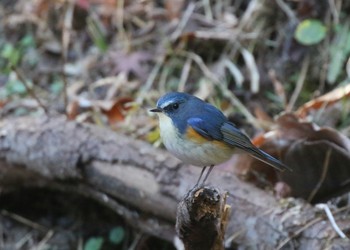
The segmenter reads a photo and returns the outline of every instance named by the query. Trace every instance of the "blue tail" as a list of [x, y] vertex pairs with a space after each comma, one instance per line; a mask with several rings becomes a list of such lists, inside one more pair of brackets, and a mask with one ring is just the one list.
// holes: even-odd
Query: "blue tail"
[[286, 169], [290, 171], [292, 171], [292, 169], [287, 166], [280, 161], [271, 156], [263, 151], [257, 148], [249, 148], [251, 149], [247, 150], [253, 157], [281, 171], [285, 171]]

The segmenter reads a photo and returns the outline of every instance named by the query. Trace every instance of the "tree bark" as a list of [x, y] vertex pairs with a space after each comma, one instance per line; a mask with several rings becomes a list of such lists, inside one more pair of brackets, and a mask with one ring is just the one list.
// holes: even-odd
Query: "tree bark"
[[[0, 193], [23, 186], [37, 186], [55, 188], [81, 193], [101, 202], [123, 216], [128, 221], [146, 232], [168, 240], [173, 240], [177, 205], [182, 198], [193, 186], [200, 172], [199, 168], [186, 166], [163, 150], [157, 149], [147, 143], [124, 136], [105, 128], [69, 121], [62, 117], [46, 117], [42, 118], [25, 117], [0, 121]], [[328, 247], [334, 249], [349, 249], [350, 245], [347, 240], [339, 238], [322, 212], [300, 200], [291, 199], [279, 201], [271, 194], [240, 180], [231, 173], [215, 169], [207, 182], [222, 191], [228, 191], [227, 204], [233, 208], [226, 232], [226, 244], [232, 243], [242, 247], [251, 247], [257, 249], [270, 249], [274, 248], [323, 249]], [[349, 232], [350, 218], [338, 212], [336, 218], [338, 225], [345, 233]]]
[[196, 185], [193, 189], [192, 188], [180, 202], [177, 210], [176, 227], [177, 234], [182, 241], [186, 250], [224, 250], [224, 237], [230, 212], [230, 206], [226, 205], [227, 194], [225, 193], [220, 194], [220, 192], [214, 188], [199, 186]]

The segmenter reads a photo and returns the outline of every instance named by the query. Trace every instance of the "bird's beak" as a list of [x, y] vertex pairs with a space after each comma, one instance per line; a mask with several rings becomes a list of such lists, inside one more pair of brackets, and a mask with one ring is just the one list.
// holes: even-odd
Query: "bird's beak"
[[155, 109], [151, 109], [150, 112], [153, 112], [160, 113], [164, 111], [160, 108], [153, 108]]

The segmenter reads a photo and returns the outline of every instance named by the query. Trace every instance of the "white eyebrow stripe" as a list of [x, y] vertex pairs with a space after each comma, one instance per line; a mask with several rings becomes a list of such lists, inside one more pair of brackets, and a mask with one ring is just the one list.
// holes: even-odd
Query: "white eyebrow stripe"
[[173, 103], [175, 101], [173, 100], [168, 100], [167, 102], [163, 103], [160, 107], [160, 108], [164, 108]]

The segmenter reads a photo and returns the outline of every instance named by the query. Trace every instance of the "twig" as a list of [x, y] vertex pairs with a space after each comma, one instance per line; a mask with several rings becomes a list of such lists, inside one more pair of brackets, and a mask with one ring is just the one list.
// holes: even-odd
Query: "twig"
[[144, 236], [141, 232], [137, 232], [131, 245], [128, 249], [130, 250], [134, 250], [138, 248], [137, 247], [139, 243], [142, 239], [143, 235]]
[[[17, 249], [23, 249], [23, 246], [32, 238], [33, 234], [31, 231], [30, 232], [23, 236], [20, 240], [15, 243], [14, 248]], [[4, 247], [0, 245], [1, 248], [0, 249], [4, 249]]]
[[[321, 215], [320, 217], [314, 219], [309, 222], [302, 227], [298, 230], [294, 232], [293, 233], [293, 234], [280, 243], [277, 247], [276, 250], [278, 250], [282, 248], [290, 241], [294, 238], [298, 236], [300, 234], [305, 230], [315, 224], [323, 220], [324, 219]], [[350, 206], [346, 206], [334, 211], [333, 215], [334, 214], [335, 215], [340, 213], [344, 211], [349, 209], [350, 207]]]
[[63, 26], [62, 35], [62, 41], [61, 39], [62, 47], [61, 55], [62, 59], [62, 78], [64, 85], [63, 91], [64, 103], [65, 110], [67, 115], [68, 96], [67, 91], [68, 84], [67, 79], [65, 72], [65, 66], [67, 62], [68, 47], [70, 42], [70, 33], [72, 25], [73, 14], [74, 10], [74, 1], [71, 1], [67, 0], [66, 3], [66, 7]]
[[267, 1], [255, 0], [251, 0], [248, 5], [240, 20], [237, 30], [240, 34], [243, 29], [248, 30], [252, 27], [251, 26], [256, 24], [257, 22], [256, 20], [259, 14], [263, 12], [265, 6]]
[[148, 95], [148, 92], [151, 88], [161, 68], [164, 63], [166, 56], [167, 55], [162, 55], [157, 62], [150, 73], [144, 85], [144, 86], [139, 92], [138, 98], [136, 99], [136, 103], [142, 103], [145, 96]]
[[257, 65], [256, 64], [254, 57], [251, 52], [243, 48], [241, 49], [241, 53], [247, 66], [249, 73], [250, 77], [250, 81], [251, 85], [250, 84], [250, 89], [252, 93], [257, 93], [259, 90], [259, 83], [260, 77]]
[[159, 93], [163, 93], [167, 92], [167, 80], [170, 73], [170, 68], [168, 67], [163, 67], [160, 73], [159, 74], [158, 87]]
[[329, 208], [327, 204], [324, 204], [320, 203], [322, 204], [317, 204], [316, 207], [322, 209], [326, 212], [327, 217], [329, 220], [333, 228], [336, 232], [341, 238], [347, 238], [347, 237], [338, 226], [336, 222], [335, 221], [334, 217]]
[[47, 232], [47, 228], [39, 224], [21, 216], [17, 214], [12, 213], [6, 210], [1, 210], [1, 214], [4, 216], [6, 216], [12, 218], [12, 219], [17, 221], [23, 224], [38, 230], [43, 232]]
[[307, 73], [309, 66], [310, 59], [309, 55], [307, 55], [303, 62], [302, 67], [299, 78], [298, 79], [297, 84], [294, 91], [286, 108], [286, 111], [292, 111], [297, 99], [299, 96], [305, 81]]
[[45, 246], [47, 242], [51, 239], [54, 233], [54, 231], [53, 230], [49, 230], [46, 234], [45, 236], [37, 245], [32, 248], [32, 250], [37, 250], [46, 249]]
[[336, 25], [339, 24], [339, 10], [338, 12], [337, 7], [335, 1], [336, 0], [328, 0], [328, 1], [330, 8], [331, 13], [333, 17], [333, 20], [334, 24], [332, 25]]
[[27, 92], [35, 99], [38, 104], [44, 111], [46, 115], [48, 114], [48, 110], [45, 106], [36, 95], [35, 93], [28, 83], [23, 75], [19, 70], [20, 69], [14, 68], [16, 67], [11, 67], [12, 69], [15, 73], [17, 77], [22, 83], [25, 87]]
[[287, 104], [287, 102], [285, 90], [282, 83], [280, 81], [277, 77], [276, 72], [274, 69], [270, 69], [268, 73], [269, 77], [272, 82], [274, 89], [275, 92], [281, 100], [282, 103], [285, 108]]
[[307, 200], [309, 202], [313, 201], [312, 200], [319, 190], [325, 179], [326, 178], [329, 167], [330, 158], [332, 150], [333, 149], [328, 149], [328, 151], [326, 153], [325, 160], [323, 166], [323, 170], [320, 178], [318, 182], [315, 187], [310, 194]]
[[297, 19], [293, 11], [294, 10], [291, 10], [289, 6], [282, 0], [276, 0], [277, 5], [280, 7], [283, 12], [287, 15], [291, 22], [296, 23], [297, 21]]
[[228, 89], [226, 85], [222, 84], [219, 79], [215, 76], [205, 64], [200, 56], [192, 52], [179, 52], [179, 54], [182, 54], [186, 56], [190, 56], [197, 64], [207, 78], [211, 80], [215, 85], [219, 87], [220, 91], [222, 91], [223, 95], [230, 100], [231, 104], [237, 107], [247, 119], [250, 123], [257, 127], [261, 127], [261, 125], [250, 112], [241, 102], [235, 95], [233, 92]]
[[288, 237], [277, 246], [275, 250], [279, 250], [283, 248], [286, 244], [294, 238], [298, 236], [300, 234], [305, 230], [315, 224], [321, 221], [324, 218], [320, 217], [312, 220], [305, 224], [304, 226], [292, 233], [292, 235]]
[[[124, 42], [125, 42], [125, 44], [126, 45], [122, 46], [128, 50], [130, 49], [130, 39], [128, 39], [127, 33], [124, 27], [124, 14], [125, 0], [119, 0], [115, 2], [117, 3], [116, 13], [116, 25], [118, 32], [118, 36], [119, 34], [121, 38], [120, 40]], [[120, 43], [123, 44], [124, 44], [124, 43]]]
[[235, 83], [238, 87], [242, 87], [244, 79], [244, 77], [240, 70], [239, 69], [232, 61], [227, 58], [225, 58], [223, 64], [224, 62], [224, 66], [229, 70], [231, 74], [234, 78], [235, 79]]
[[189, 57], [188, 57], [182, 70], [181, 76], [179, 81], [178, 90], [178, 91], [183, 92], [185, 87], [186, 82], [188, 78], [192, 63], [192, 59]]
[[215, 76], [205, 64], [202, 58], [198, 55], [192, 52], [182, 51], [184, 52], [179, 52], [179, 55], [182, 55], [181, 54], [186, 57], [190, 57], [192, 60], [196, 62], [196, 63], [207, 78], [211, 80], [214, 84], [218, 85], [220, 84], [220, 80]]
[[175, 41], [181, 34], [181, 33], [185, 27], [190, 18], [192, 14], [195, 9], [195, 4], [192, 2], [191, 1], [188, 5], [187, 9], [185, 11], [181, 20], [176, 29], [171, 35], [170, 39], [172, 40], [170, 41]]
[[210, 4], [210, 0], [201, 0], [203, 1], [203, 5], [205, 13], [206, 18], [210, 21], [214, 20], [213, 19], [213, 15]]

